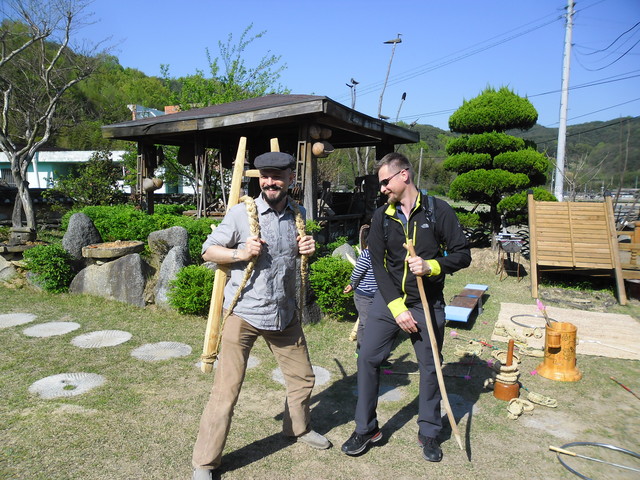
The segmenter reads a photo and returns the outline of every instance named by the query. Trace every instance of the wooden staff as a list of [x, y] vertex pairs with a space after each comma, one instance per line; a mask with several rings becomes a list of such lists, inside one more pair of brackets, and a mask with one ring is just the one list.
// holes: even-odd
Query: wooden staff
[[[425, 293], [422, 276], [416, 276], [416, 278], [422, 304], [425, 314], [426, 323], [432, 351], [439, 386], [447, 415], [454, 435], [461, 450], [463, 450], [463, 446], [461, 438], [448, 398], [447, 394], [440, 362], [439, 353], [431, 318], [428, 301]], [[415, 249], [410, 239], [404, 246], [409, 252], [411, 256], [416, 256]]]
[[[218, 267], [215, 272], [214, 283], [208, 318], [202, 357], [201, 358], [201, 369], [204, 373], [208, 373], [212, 372], [214, 363], [219, 353], [222, 319], [222, 309], [224, 298], [224, 290], [227, 280], [227, 269]], [[241, 136], [234, 166], [227, 210], [238, 203], [242, 177], [246, 174], [252, 177], [258, 177], [260, 173], [256, 170], [244, 172], [244, 164], [247, 138]], [[279, 151], [279, 143], [277, 138], [271, 138], [270, 143], [271, 151]]]
[[[203, 353], [201, 357], [201, 370], [205, 373], [211, 373], [213, 369], [213, 365], [218, 355], [219, 351], [220, 330], [222, 314], [222, 309], [224, 297], [224, 290], [227, 280], [227, 270], [218, 266], [215, 272], [212, 296], [208, 316], [203, 349]], [[232, 207], [238, 203], [242, 177], [243, 177], [247, 138], [241, 136], [239, 144], [234, 166], [231, 185], [227, 207], [227, 211]]]

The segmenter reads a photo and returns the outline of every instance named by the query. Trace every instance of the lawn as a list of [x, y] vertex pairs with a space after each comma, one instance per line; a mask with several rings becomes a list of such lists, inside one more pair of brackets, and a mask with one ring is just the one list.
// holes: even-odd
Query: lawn
[[[32, 313], [37, 318], [30, 324], [0, 329], [0, 423], [3, 437], [0, 446], [0, 479], [189, 479], [190, 458], [201, 412], [208, 397], [213, 375], [201, 373], [197, 365], [203, 342], [206, 319], [153, 308], [142, 309], [107, 300], [77, 295], [53, 295], [29, 289], [0, 286], [0, 313]], [[378, 413], [385, 440], [358, 458], [346, 457], [339, 448], [352, 432], [355, 401], [355, 344], [348, 339], [353, 323], [327, 319], [305, 327], [312, 363], [330, 375], [327, 382], [316, 386], [312, 400], [313, 426], [335, 444], [327, 451], [315, 451], [280, 436], [285, 388], [271, 377], [276, 365], [264, 343], [258, 342], [252, 353], [257, 365], [248, 370], [223, 459], [222, 479], [365, 479], [471, 478], [574, 479], [547, 447], [578, 441], [610, 444], [638, 452], [640, 448], [640, 400], [609, 379], [611, 375], [640, 394], [640, 361], [578, 355], [578, 365], [584, 376], [579, 382], [557, 382], [531, 374], [541, 359], [525, 356], [520, 367], [523, 387], [557, 399], [558, 408], [539, 407], [515, 420], [507, 419], [506, 402], [497, 400], [483, 385], [492, 372], [486, 366], [459, 366], [456, 349], [466, 342], [447, 336], [444, 349], [446, 385], [466, 450], [460, 451], [449, 427], [442, 434], [444, 458], [440, 464], [425, 463], [416, 444], [417, 370], [410, 342], [402, 336], [390, 360], [392, 374], [382, 375], [383, 391], [398, 395], [380, 399]], [[484, 262], [475, 259], [471, 267], [447, 278], [446, 297], [450, 298], [467, 283], [482, 283], [490, 286], [483, 313], [470, 325], [448, 325], [447, 334], [454, 330], [462, 336], [489, 341], [502, 302], [531, 304], [529, 277], [519, 282], [512, 276], [500, 282], [495, 274], [495, 256], [486, 253]], [[30, 385], [42, 378], [66, 372], [87, 372], [104, 376], [106, 383], [81, 395], [46, 400], [28, 392]], [[192, 346], [191, 355], [148, 363], [132, 356], [131, 352], [142, 345], [166, 341]], [[120, 330], [133, 334], [130, 340], [115, 346], [92, 349], [78, 348], [70, 342], [75, 336], [100, 330]], [[81, 325], [75, 332], [45, 338], [25, 336], [24, 328], [49, 321], [73, 321]], [[593, 478], [638, 478], [636, 473], [600, 463], [572, 460], [582, 473]], [[626, 455], [597, 451], [584, 454], [640, 468], [640, 462]], [[640, 318], [640, 304], [635, 301], [624, 307], [617, 305], [608, 310]], [[490, 360], [492, 348], [486, 347], [478, 356], [480, 361]]]

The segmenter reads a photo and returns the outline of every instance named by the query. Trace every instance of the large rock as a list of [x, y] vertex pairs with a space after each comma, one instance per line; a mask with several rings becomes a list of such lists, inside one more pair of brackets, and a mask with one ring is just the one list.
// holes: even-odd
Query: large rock
[[341, 258], [350, 262], [355, 265], [356, 260], [357, 256], [354, 247], [346, 243], [337, 248], [332, 252], [332, 256]]
[[0, 256], [0, 282], [5, 282], [9, 281], [17, 276], [17, 271], [13, 264], [5, 259], [3, 256]]
[[145, 306], [144, 292], [146, 281], [147, 267], [138, 253], [128, 255], [100, 265], [90, 265], [78, 273], [71, 283], [70, 288], [70, 293], [83, 293], [111, 299], [141, 307]]
[[185, 266], [189, 264], [189, 249], [185, 246], [174, 246], [166, 256], [161, 265], [157, 278], [157, 283], [155, 289], [155, 304], [161, 307], [169, 307], [168, 292], [170, 290], [169, 283], [176, 278], [178, 272]]
[[167, 229], [156, 231], [149, 234], [148, 239], [149, 248], [152, 254], [159, 256], [161, 261], [165, 258], [171, 249], [175, 247], [188, 247], [188, 231], [183, 227], [175, 226]]
[[75, 213], [70, 218], [67, 230], [62, 240], [62, 246], [71, 256], [77, 260], [83, 260], [82, 252], [82, 248], [88, 245], [102, 243], [102, 239], [92, 220], [85, 213]]

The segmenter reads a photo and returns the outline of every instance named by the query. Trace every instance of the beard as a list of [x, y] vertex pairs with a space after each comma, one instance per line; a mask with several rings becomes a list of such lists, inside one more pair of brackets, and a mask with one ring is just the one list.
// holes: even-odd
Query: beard
[[278, 205], [287, 195], [287, 191], [279, 187], [275, 186], [270, 186], [262, 189], [262, 196], [269, 206], [274, 207]]

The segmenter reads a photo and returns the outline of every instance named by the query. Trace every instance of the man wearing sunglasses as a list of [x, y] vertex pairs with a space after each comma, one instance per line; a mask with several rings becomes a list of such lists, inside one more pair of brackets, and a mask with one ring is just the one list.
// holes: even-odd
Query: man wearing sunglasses
[[[369, 245], [374, 274], [378, 287], [360, 346], [358, 361], [358, 396], [355, 414], [355, 431], [341, 448], [346, 455], [359, 455], [370, 444], [382, 439], [376, 415], [379, 386], [380, 365], [389, 355], [395, 338], [400, 330], [407, 333], [414, 347], [419, 366], [420, 380], [418, 422], [418, 439], [424, 460], [438, 463], [443, 457], [437, 438], [442, 428], [440, 403], [441, 399], [431, 345], [416, 278], [420, 275], [423, 279], [439, 352], [443, 343], [445, 318], [443, 293], [444, 275], [466, 267], [471, 263], [470, 247], [453, 209], [443, 200], [434, 199], [431, 203], [426, 195], [422, 195], [414, 183], [412, 166], [406, 157], [398, 153], [390, 153], [382, 158], [377, 165], [381, 193], [387, 195], [388, 201], [373, 214], [369, 236]], [[404, 246], [410, 240], [415, 245], [416, 257], [410, 256]]]

